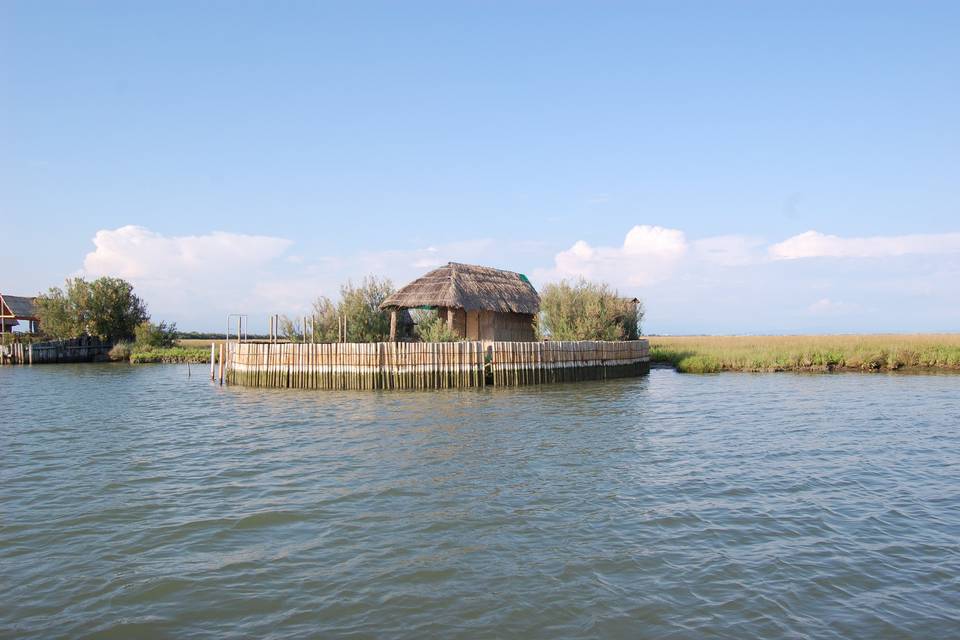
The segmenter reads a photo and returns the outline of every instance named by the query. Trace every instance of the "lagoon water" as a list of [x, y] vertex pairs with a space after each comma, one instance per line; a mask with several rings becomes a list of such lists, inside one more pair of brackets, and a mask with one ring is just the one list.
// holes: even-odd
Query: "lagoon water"
[[939, 638], [960, 636], [960, 376], [737, 374], [694, 376], [656, 369], [647, 378], [514, 389], [435, 392], [323, 392], [263, 390], [212, 386], [201, 367], [182, 366], [64, 365], [0, 368], [0, 638], [224, 638], [509, 637], [552, 638]]

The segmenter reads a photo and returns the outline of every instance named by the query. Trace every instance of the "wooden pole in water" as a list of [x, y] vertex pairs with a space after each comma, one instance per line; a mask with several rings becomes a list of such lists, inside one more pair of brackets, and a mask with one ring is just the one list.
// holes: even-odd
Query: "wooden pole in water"
[[223, 384], [224, 362], [224, 355], [223, 342], [219, 346], [219, 382], [222, 387]]
[[211, 342], [210, 359], [210, 374], [211, 380], [215, 380], [215, 342]]

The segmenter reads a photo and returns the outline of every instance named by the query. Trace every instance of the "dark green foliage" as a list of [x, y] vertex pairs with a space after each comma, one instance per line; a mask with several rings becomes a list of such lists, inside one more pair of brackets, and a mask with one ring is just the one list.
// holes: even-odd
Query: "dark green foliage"
[[172, 323], [168, 326], [164, 321], [157, 324], [148, 321], [144, 321], [137, 326], [135, 330], [135, 341], [137, 349], [150, 348], [163, 348], [172, 347], [176, 344], [177, 336], [176, 324]]
[[137, 326], [149, 319], [144, 302], [134, 294], [132, 284], [118, 278], [101, 277], [89, 283], [82, 278], [71, 278], [66, 281], [66, 291], [56, 287], [37, 297], [36, 304], [41, 328], [46, 335], [58, 339], [67, 339], [86, 334], [96, 336], [105, 341], [113, 341], [133, 338]]

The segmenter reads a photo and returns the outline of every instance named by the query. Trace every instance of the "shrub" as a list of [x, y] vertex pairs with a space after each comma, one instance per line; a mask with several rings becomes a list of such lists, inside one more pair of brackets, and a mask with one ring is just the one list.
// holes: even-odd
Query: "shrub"
[[135, 330], [135, 342], [138, 350], [149, 348], [165, 348], [174, 346], [177, 338], [176, 324], [172, 323], [168, 326], [164, 321], [157, 324], [147, 321], [139, 323]]
[[355, 286], [349, 281], [340, 288], [341, 298], [338, 308], [339, 314], [346, 320], [346, 342], [376, 342], [388, 340], [390, 328], [390, 313], [379, 309], [380, 304], [395, 291], [390, 279], [381, 279], [374, 277], [366, 277], [360, 286]]
[[418, 311], [415, 318], [417, 337], [424, 342], [456, 342], [462, 339], [458, 333], [450, 328], [445, 320], [435, 311]]
[[[390, 327], [390, 313], [379, 309], [380, 304], [395, 291], [390, 279], [370, 276], [364, 279], [358, 287], [350, 281], [340, 287], [340, 300], [336, 305], [327, 297], [321, 296], [314, 302], [309, 324], [313, 342], [336, 342], [341, 336], [342, 326], [346, 326], [345, 340], [351, 342], [377, 342], [389, 340]], [[281, 320], [281, 331], [296, 342], [303, 333], [297, 322], [285, 318]]]
[[547, 285], [541, 293], [541, 312], [537, 328], [544, 336], [554, 340], [624, 340], [635, 339], [639, 336], [643, 312], [642, 306], [620, 296], [618, 292], [605, 283], [595, 283], [581, 279], [575, 282], [564, 281]]
[[112, 361], [129, 361], [132, 350], [132, 344], [127, 341], [120, 341], [113, 346], [108, 354], [109, 359]]

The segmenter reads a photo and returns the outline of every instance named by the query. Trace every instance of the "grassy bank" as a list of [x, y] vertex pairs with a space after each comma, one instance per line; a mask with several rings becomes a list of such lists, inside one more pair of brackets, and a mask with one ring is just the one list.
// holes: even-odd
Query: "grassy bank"
[[153, 363], [210, 363], [210, 348], [195, 348], [178, 346], [176, 347], [140, 349], [134, 349], [129, 356], [129, 361], [134, 364]]
[[934, 369], [960, 371], [960, 334], [877, 334], [870, 335], [772, 336], [649, 337], [652, 361], [671, 364], [679, 371], [691, 373], [708, 373], [724, 371], [886, 371]]

